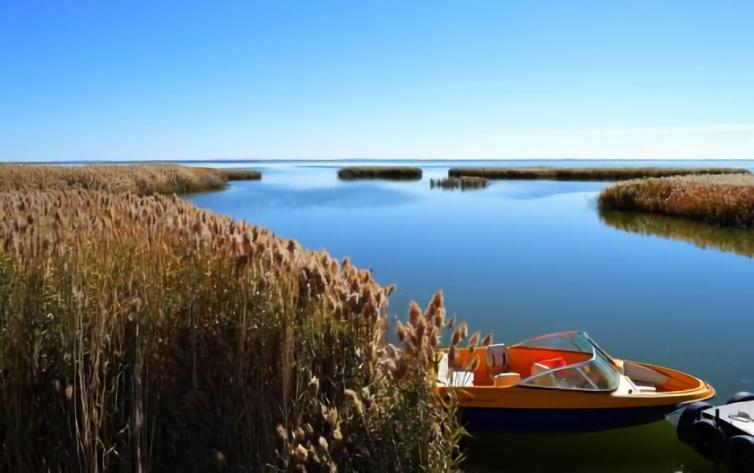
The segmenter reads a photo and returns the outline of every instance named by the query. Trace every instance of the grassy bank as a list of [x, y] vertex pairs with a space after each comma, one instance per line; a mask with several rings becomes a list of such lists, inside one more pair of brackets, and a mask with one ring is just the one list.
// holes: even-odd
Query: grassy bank
[[717, 225], [745, 228], [754, 228], [754, 175], [719, 175], [717, 176], [685, 176], [639, 180], [618, 183], [603, 190], [599, 198], [600, 208], [608, 210], [637, 211], [687, 218]]
[[405, 166], [354, 166], [341, 168], [338, 172], [338, 178], [345, 180], [370, 179], [401, 180], [418, 180], [422, 178], [422, 168]]
[[225, 179], [229, 181], [250, 180], [261, 180], [262, 176], [261, 172], [255, 170], [239, 169], [218, 168], [217, 170]]
[[443, 179], [430, 179], [430, 188], [440, 188], [448, 190], [457, 189], [466, 190], [473, 189], [486, 188], [488, 184], [488, 180], [486, 178], [473, 176], [464, 176], [460, 177], [451, 177]]
[[0, 471], [335, 471], [451, 471], [457, 467], [459, 429], [452, 409], [439, 408], [433, 395], [435, 354], [444, 317], [442, 299], [438, 294], [423, 313], [413, 304], [407, 325], [398, 325], [404, 348], [398, 351], [385, 342], [387, 300], [391, 290], [376, 283], [369, 272], [335, 260], [326, 253], [305, 251], [295, 241], [276, 239], [270, 232], [205, 211], [173, 196], [148, 196], [81, 189], [64, 191], [23, 190], [0, 193]]
[[626, 212], [600, 209], [600, 218], [607, 225], [627, 232], [675, 239], [688, 242], [702, 248], [713, 248], [749, 257], [754, 257], [754, 232], [744, 229], [715, 226], [702, 222], [639, 212]]
[[0, 191], [24, 189], [57, 190], [77, 189], [119, 192], [130, 192], [140, 195], [147, 195], [155, 193], [166, 194], [179, 194], [225, 189], [227, 177], [220, 170], [208, 168], [182, 166], [170, 164], [124, 165], [94, 165], [72, 166], [12, 164], [0, 164]]
[[678, 175], [723, 174], [747, 174], [747, 170], [732, 168], [684, 168], [662, 167], [586, 167], [582, 168], [576, 167], [506, 167], [480, 168], [450, 168], [449, 177], [473, 176], [491, 179], [512, 179], [535, 180], [539, 179], [554, 180], [601, 181], [621, 180], [639, 178], [662, 177]]

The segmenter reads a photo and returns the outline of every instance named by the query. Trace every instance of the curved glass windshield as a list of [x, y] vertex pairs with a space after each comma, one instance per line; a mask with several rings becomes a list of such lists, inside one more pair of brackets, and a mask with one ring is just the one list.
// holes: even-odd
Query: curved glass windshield
[[591, 358], [585, 361], [565, 366], [550, 368], [544, 364], [535, 363], [530, 377], [523, 380], [518, 384], [528, 386], [561, 389], [600, 391], [612, 391], [617, 389], [619, 381], [618, 375], [609, 356], [583, 332], [564, 332], [530, 339], [516, 345], [531, 348], [539, 348], [551, 350], [571, 351], [591, 354]]
[[595, 344], [588, 336], [585, 332], [572, 331], [574, 332], [563, 332], [545, 335], [525, 340], [517, 344], [517, 346], [523, 346], [533, 348], [541, 348], [582, 352], [585, 353], [591, 353], [595, 348]]

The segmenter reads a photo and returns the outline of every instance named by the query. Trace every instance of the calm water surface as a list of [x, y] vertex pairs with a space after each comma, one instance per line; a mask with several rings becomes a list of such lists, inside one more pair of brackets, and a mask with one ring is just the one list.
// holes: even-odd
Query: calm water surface
[[[493, 181], [487, 189], [466, 192], [430, 190], [428, 179], [446, 176], [448, 167], [459, 165], [528, 165], [532, 162], [473, 163], [467, 162], [411, 162], [424, 168], [424, 179], [416, 182], [339, 182], [335, 174], [342, 162], [231, 163], [226, 166], [260, 169], [264, 174], [262, 182], [234, 182], [227, 190], [189, 197], [196, 205], [270, 228], [280, 237], [296, 239], [309, 248], [326, 250], [338, 257], [349, 256], [358, 267], [372, 268], [379, 282], [396, 282], [399, 288], [391, 300], [391, 313], [403, 317], [411, 299], [426, 303], [437, 288], [445, 291], [447, 310], [469, 321], [471, 328], [493, 333], [497, 341], [511, 343], [540, 333], [583, 328], [615, 356], [667, 365], [707, 379], [718, 389], [720, 401], [739, 390], [754, 390], [754, 259], [754, 239], [751, 232], [726, 230], [664, 218], [599, 213], [595, 198], [607, 182]], [[563, 436], [501, 435], [473, 439], [469, 445], [472, 465], [481, 471], [609, 471], [704, 472], [717, 470], [675, 439], [673, 423], [665, 421], [650, 425], [601, 433]], [[754, 169], [754, 162], [663, 162], [656, 165], [726, 165]], [[558, 161], [547, 165], [622, 165], [642, 163]]]

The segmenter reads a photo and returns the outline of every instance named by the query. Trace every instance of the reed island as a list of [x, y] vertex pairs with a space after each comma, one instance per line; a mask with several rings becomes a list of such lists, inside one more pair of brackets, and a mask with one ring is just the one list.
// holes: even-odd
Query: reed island
[[343, 180], [375, 179], [392, 180], [420, 180], [422, 177], [422, 169], [418, 167], [404, 166], [352, 166], [341, 168], [338, 172], [338, 177]]
[[[387, 343], [387, 306], [392, 287], [379, 284], [368, 270], [356, 268], [346, 259], [338, 261], [323, 251], [308, 251], [295, 241], [276, 238], [270, 231], [203, 210], [173, 194], [224, 187], [224, 179], [207, 170], [169, 166], [97, 166], [67, 167], [2, 165], [0, 176], [0, 471], [456, 471], [461, 459], [458, 441], [464, 433], [455, 417], [454, 402], [440, 401], [433, 391], [440, 336], [446, 324], [442, 295], [437, 293], [424, 310], [412, 303], [406, 324], [398, 323], [399, 348]], [[468, 337], [466, 325], [456, 328], [455, 343]]]
[[216, 169], [226, 180], [230, 181], [253, 180], [261, 180], [262, 176], [261, 172], [254, 170], [242, 169], [226, 168]]
[[731, 174], [747, 174], [747, 170], [734, 168], [696, 168], [674, 167], [608, 167], [603, 167], [461, 167], [451, 168], [448, 173], [449, 177], [459, 177], [468, 176], [483, 177], [488, 179], [553, 180], [580, 181], [613, 181], [640, 178], [662, 177], [680, 175]]
[[754, 174], [684, 176], [635, 180], [617, 183], [603, 190], [599, 197], [599, 207], [604, 210], [636, 211], [692, 219], [715, 225], [754, 229]]

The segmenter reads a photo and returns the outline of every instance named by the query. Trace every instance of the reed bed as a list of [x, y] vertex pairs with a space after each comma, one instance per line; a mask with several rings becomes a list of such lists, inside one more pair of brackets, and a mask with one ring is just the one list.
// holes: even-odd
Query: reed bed
[[439, 292], [424, 311], [412, 303], [407, 323], [398, 325], [401, 349], [386, 343], [388, 297], [393, 289], [377, 284], [369, 271], [357, 269], [346, 259], [338, 262], [324, 252], [305, 251], [295, 241], [279, 239], [266, 230], [202, 210], [174, 196], [147, 196], [82, 189], [61, 191], [0, 191], [0, 472], [203, 471], [454, 471], [462, 458], [457, 444], [463, 432], [456, 419], [454, 407], [441, 404], [434, 391], [438, 343], [446, 314]]
[[747, 229], [742, 229], [716, 226], [701, 222], [659, 215], [637, 212], [628, 212], [605, 210], [600, 209], [600, 218], [606, 224], [617, 229], [636, 234], [656, 236], [684, 241], [705, 249], [712, 248], [748, 257], [754, 257], [754, 232]]
[[261, 180], [262, 176], [261, 172], [256, 170], [240, 169], [236, 169], [218, 168], [217, 170], [225, 179], [229, 181], [250, 180]]
[[400, 166], [354, 166], [341, 168], [338, 172], [338, 177], [343, 180], [372, 179], [399, 180], [420, 180], [422, 177], [422, 169], [418, 167]]
[[744, 228], [754, 228], [754, 175], [725, 175], [685, 176], [628, 181], [616, 184], [603, 190], [599, 198], [600, 207], [607, 210], [636, 211], [679, 217], [683, 217], [716, 225]]
[[748, 170], [733, 168], [697, 168], [665, 167], [506, 167], [480, 168], [450, 168], [448, 175], [452, 177], [472, 176], [483, 177], [490, 179], [559, 180], [592, 181], [608, 181], [681, 175], [722, 174], [749, 174]]
[[459, 177], [450, 177], [442, 179], [430, 179], [430, 188], [441, 188], [447, 190], [461, 189], [463, 191], [473, 189], [487, 188], [488, 181], [485, 177], [469, 176], [463, 176]]
[[130, 192], [140, 195], [147, 195], [155, 193], [166, 194], [180, 194], [225, 189], [227, 177], [220, 171], [216, 169], [197, 167], [187, 167], [171, 164], [121, 165], [93, 165], [71, 166], [46, 165], [8, 164], [0, 163], [0, 191], [9, 191], [23, 189], [56, 190], [81, 189], [120, 192]]

